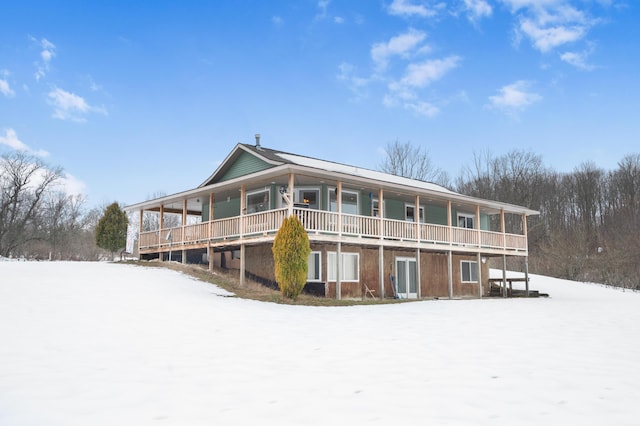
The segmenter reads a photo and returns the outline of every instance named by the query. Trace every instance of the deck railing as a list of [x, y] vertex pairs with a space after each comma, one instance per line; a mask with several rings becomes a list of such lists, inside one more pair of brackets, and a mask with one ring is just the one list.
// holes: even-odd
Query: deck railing
[[[310, 235], [341, 235], [345, 237], [355, 237], [365, 239], [379, 239], [425, 243], [473, 248], [502, 250], [506, 252], [521, 252], [527, 250], [527, 236], [423, 223], [417, 224], [413, 222], [375, 217], [345, 214], [311, 209], [294, 208], [294, 212]], [[141, 250], [149, 250], [170, 245], [183, 246], [228, 240], [247, 239], [275, 234], [288, 214], [287, 208], [221, 219], [190, 225], [141, 233], [139, 241]], [[166, 238], [171, 231], [171, 239]], [[382, 221], [382, 236], [380, 233]]]

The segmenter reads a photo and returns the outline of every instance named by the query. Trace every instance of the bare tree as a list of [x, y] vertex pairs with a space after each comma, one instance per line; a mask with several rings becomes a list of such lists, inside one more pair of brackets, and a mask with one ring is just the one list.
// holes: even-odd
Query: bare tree
[[47, 195], [52, 191], [55, 183], [61, 176], [61, 169], [49, 167], [37, 158], [20, 152], [0, 156], [0, 255], [9, 256], [17, 249], [29, 241], [40, 238], [42, 234], [44, 205]]
[[443, 186], [450, 186], [450, 181], [447, 173], [434, 165], [429, 155], [428, 150], [414, 146], [408, 142], [403, 144], [397, 140], [392, 143], [388, 143], [385, 149], [386, 156], [384, 160], [378, 167], [379, 170], [390, 174], [439, 184]]

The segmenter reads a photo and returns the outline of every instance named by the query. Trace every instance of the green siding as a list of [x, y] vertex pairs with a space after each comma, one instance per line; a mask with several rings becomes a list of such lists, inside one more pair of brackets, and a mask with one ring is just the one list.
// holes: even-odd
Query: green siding
[[235, 197], [237, 198], [232, 198], [214, 202], [214, 219], [217, 219], [233, 217], [240, 215], [240, 197]]
[[427, 223], [441, 225], [448, 225], [447, 220], [447, 208], [442, 206], [427, 205], [425, 207], [426, 221]]
[[218, 181], [221, 182], [250, 174], [273, 167], [273, 166], [253, 155], [243, 151], [239, 156], [220, 178]]
[[401, 220], [405, 220], [405, 203], [402, 201], [391, 199], [385, 199], [385, 218], [392, 219]]
[[490, 230], [490, 223], [489, 225], [490, 220], [488, 215], [486, 214], [482, 214], [481, 212], [480, 219], [480, 229], [483, 230], [487, 231]]
[[209, 204], [207, 203], [203, 203], [201, 217], [202, 222], [206, 222], [209, 221]]

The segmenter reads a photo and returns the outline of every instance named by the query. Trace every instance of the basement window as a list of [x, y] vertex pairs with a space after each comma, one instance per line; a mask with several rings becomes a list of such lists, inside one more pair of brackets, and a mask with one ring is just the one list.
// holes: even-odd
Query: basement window
[[462, 283], [478, 283], [478, 263], [473, 261], [461, 261], [461, 279]]

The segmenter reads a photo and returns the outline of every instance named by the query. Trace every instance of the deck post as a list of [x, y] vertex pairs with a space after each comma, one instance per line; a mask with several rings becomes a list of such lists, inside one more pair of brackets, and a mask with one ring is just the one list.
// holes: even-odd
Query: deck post
[[342, 226], [342, 204], [341, 200], [342, 186], [342, 182], [338, 180], [336, 188], [336, 202], [338, 214], [338, 241], [337, 245], [336, 262], [337, 269], [336, 270], [336, 299], [339, 300], [341, 299], [341, 248]]
[[528, 257], [529, 256], [525, 257], [525, 296], [528, 297], [529, 297], [529, 270]]
[[500, 220], [501, 228], [503, 243], [503, 250], [506, 250], [506, 233], [505, 220], [505, 216], [504, 209], [501, 209], [500, 214]]
[[482, 256], [480, 252], [477, 253], [478, 281], [478, 285], [479, 297], [481, 300], [483, 296], [482, 279]]
[[159, 216], [159, 220], [158, 241], [158, 247], [159, 261], [163, 262], [163, 254], [161, 250], [162, 238], [162, 234], [164, 218], [164, 206], [162, 203], [160, 206]]
[[449, 299], [453, 299], [453, 279], [452, 272], [453, 274], [452, 257], [452, 252], [451, 248], [452, 244], [452, 205], [450, 199], [447, 202], [447, 216], [448, 236], [449, 244], [450, 248], [447, 253], [448, 271], [448, 289]]
[[[182, 224], [181, 237], [182, 242], [184, 248], [185, 236], [185, 227], [187, 223], [187, 213], [188, 201], [186, 198], [183, 202]], [[187, 263], [187, 250], [183, 248], [182, 252], [181, 261], [182, 265]]]
[[213, 238], [213, 229], [214, 207], [214, 194], [213, 192], [209, 194], [209, 214], [208, 237], [209, 239]]
[[452, 265], [452, 252], [450, 249], [447, 254], [448, 268], [448, 289], [449, 299], [453, 299], [453, 278], [452, 274], [453, 270]]
[[212, 246], [211, 245], [211, 241], [209, 240], [207, 244], [208, 267], [208, 268], [210, 272], [213, 272], [213, 264], [214, 258], [213, 260], [214, 255]]
[[245, 185], [241, 185], [240, 206], [240, 267], [240, 276], [239, 278], [240, 286], [244, 286], [245, 282], [245, 251], [244, 236], [245, 218], [244, 218], [246, 211], [246, 189]]
[[421, 297], [421, 279], [420, 256], [420, 242], [421, 238], [420, 231], [420, 199], [419, 195], [415, 195], [414, 223], [415, 221], [415, 235], [418, 246], [416, 249], [416, 284], [417, 298], [420, 299]]
[[482, 241], [480, 215], [480, 206], [476, 205], [475, 219], [477, 231], [478, 248], [482, 246]]
[[139, 223], [138, 242], [138, 258], [140, 261], [140, 249], [141, 237], [143, 230], [143, 229], [144, 209], [140, 209], [139, 218]]
[[381, 299], [384, 299], [385, 295], [384, 288], [384, 212], [383, 208], [384, 204], [384, 190], [380, 187], [378, 194], [378, 204], [379, 226], [379, 237], [380, 241], [378, 257], [379, 275], [379, 294]]
[[417, 299], [421, 299], [422, 295], [421, 294], [421, 266], [420, 268], [421, 260], [421, 252], [419, 247], [417, 248], [416, 249], [416, 281]]
[[290, 172], [288, 180], [288, 186], [287, 193], [289, 198], [288, 203], [288, 216], [292, 216], [293, 214], [294, 202], [294, 194], [293, 196], [294, 188], [294, 174]]
[[506, 256], [507, 255], [503, 254], [503, 267], [502, 271], [503, 275], [503, 289], [504, 287], [503, 297], [507, 298], [507, 288], [506, 269]]

